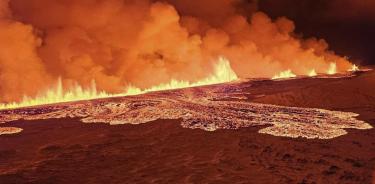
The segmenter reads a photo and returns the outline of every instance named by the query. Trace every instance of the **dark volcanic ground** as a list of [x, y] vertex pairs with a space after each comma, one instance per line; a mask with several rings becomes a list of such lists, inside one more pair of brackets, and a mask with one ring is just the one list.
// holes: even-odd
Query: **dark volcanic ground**
[[[25, 130], [19, 134], [0, 136], [0, 183], [167, 183], [304, 183], [353, 183], [370, 184], [374, 181], [375, 167], [375, 129], [365, 130], [348, 130], [350, 134], [328, 140], [313, 140], [279, 137], [256, 133], [261, 127], [244, 128], [237, 130], [219, 130], [212, 132], [182, 128], [178, 120], [161, 120], [139, 125], [125, 125], [111, 126], [104, 124], [84, 124], [75, 119], [59, 119], [61, 120], [19, 121], [0, 125], [0, 127], [11, 126], [19, 127]], [[255, 81], [248, 90], [251, 94], [248, 99], [255, 102], [302, 107], [315, 107], [333, 110], [348, 111], [361, 114], [360, 118], [375, 126], [375, 72], [368, 72], [352, 78], [328, 79], [302, 79], [283, 81]]]

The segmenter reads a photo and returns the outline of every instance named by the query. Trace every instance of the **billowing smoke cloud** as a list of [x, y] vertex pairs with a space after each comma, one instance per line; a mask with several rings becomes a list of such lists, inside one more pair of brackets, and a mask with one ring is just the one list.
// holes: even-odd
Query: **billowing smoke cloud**
[[35, 95], [39, 91], [41, 87], [48, 85], [50, 82], [50, 77], [45, 69], [45, 65], [37, 53], [37, 49], [43, 41], [34, 34], [32, 26], [28, 25], [12, 20], [11, 13], [7, 7], [8, 3], [7, 0], [0, 1], [0, 77], [0, 91], [1, 101], [19, 100], [24, 95]]
[[258, 77], [271, 77], [278, 72], [289, 69], [298, 74], [306, 74], [312, 69], [325, 74], [331, 62], [337, 62], [339, 70], [346, 70], [350, 64], [346, 59], [328, 51], [328, 44], [323, 40], [313, 39], [303, 40], [294, 35], [294, 23], [284, 17], [273, 21], [266, 14], [256, 11], [256, 2], [236, 0], [208, 0], [204, 1], [172, 0], [161, 2], [144, 0], [13, 0], [9, 2], [2, 0], [0, 6], [0, 95], [1, 101], [9, 101], [20, 100], [23, 95], [34, 95], [38, 92], [46, 89], [61, 77], [66, 88], [75, 83], [88, 87], [94, 79], [99, 89], [114, 93], [123, 91], [126, 86], [131, 85], [143, 88], [167, 82], [173, 79], [195, 81], [209, 75], [216, 60], [221, 55], [229, 59], [234, 70], [241, 78]]

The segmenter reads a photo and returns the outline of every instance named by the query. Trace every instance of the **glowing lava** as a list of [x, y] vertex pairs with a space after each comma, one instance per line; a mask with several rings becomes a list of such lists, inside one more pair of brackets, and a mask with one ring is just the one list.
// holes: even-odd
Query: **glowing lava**
[[278, 79], [284, 79], [291, 78], [295, 78], [296, 76], [291, 70], [288, 70], [284, 71], [279, 73], [281, 74], [276, 75], [272, 78], [273, 80]]
[[103, 99], [92, 101], [83, 101], [70, 104], [58, 104], [51, 106], [47, 106], [12, 110], [0, 111], [0, 123], [4, 123], [19, 120], [36, 120], [70, 118], [78, 118], [81, 122], [88, 123], [107, 123], [111, 125], [134, 124], [139, 124], [151, 122], [160, 119], [166, 120], [173, 119], [179, 119], [183, 128], [200, 129], [208, 131], [215, 131], [221, 129], [228, 129], [230, 130], [256, 126], [266, 126], [259, 130], [259, 133], [287, 137], [296, 138], [301, 137], [311, 139], [332, 139], [349, 133], [344, 129], [356, 129], [363, 130], [372, 128], [371, 125], [356, 118], [358, 114], [348, 112], [332, 111], [320, 109], [291, 107], [255, 103], [240, 99], [247, 99], [244, 93], [249, 84], [237, 83], [235, 84], [225, 84], [195, 88], [188, 88], [160, 93], [150, 93], [137, 96], [132, 96], [113, 99]]
[[310, 71], [308, 75], [309, 77], [313, 77], [317, 76], [317, 74], [315, 70], [314, 69]]
[[4, 135], [17, 134], [23, 131], [23, 129], [15, 127], [0, 127], [0, 135]]
[[360, 71], [360, 70], [359, 66], [358, 66], [354, 64], [353, 64], [351, 69], [348, 70], [349, 72], [353, 72]]
[[336, 63], [330, 63], [329, 70], [328, 68], [327, 74], [329, 75], [333, 75], [337, 73], [337, 67]]
[[163, 84], [146, 89], [142, 89], [135, 87], [131, 86], [127, 87], [124, 93], [118, 94], [112, 94], [102, 91], [97, 91], [96, 85], [94, 81], [89, 89], [85, 89], [78, 84], [73, 88], [64, 92], [64, 88], [63, 90], [61, 79], [58, 80], [56, 87], [45, 92], [41, 95], [37, 96], [36, 98], [32, 98], [25, 96], [21, 102], [16, 102], [5, 104], [0, 104], [0, 109], [11, 109], [41, 105], [68, 102], [87, 100], [106, 98], [143, 94], [149, 92], [167, 90], [178, 89], [192, 87], [209, 85], [230, 82], [237, 80], [238, 78], [236, 74], [232, 69], [228, 60], [224, 57], [220, 57], [214, 69], [214, 73], [210, 76], [206, 78], [196, 82], [192, 83], [188, 81], [181, 81], [172, 79], [169, 83]]

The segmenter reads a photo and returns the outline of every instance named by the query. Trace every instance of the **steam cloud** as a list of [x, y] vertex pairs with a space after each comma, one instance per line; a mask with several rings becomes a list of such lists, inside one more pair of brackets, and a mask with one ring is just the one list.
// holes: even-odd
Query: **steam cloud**
[[168, 82], [172, 79], [185, 80], [193, 82], [209, 75], [218, 57], [223, 55], [230, 60], [233, 68], [240, 78], [257, 77], [271, 77], [277, 73], [289, 69], [298, 74], [307, 74], [313, 69], [324, 74], [332, 62], [336, 62], [339, 72], [350, 68], [350, 62], [328, 50], [328, 45], [325, 41], [313, 38], [305, 40], [297, 37], [294, 33], [294, 22], [282, 17], [272, 21], [265, 13], [256, 11], [256, 1], [252, 2], [237, 0], [206, 0], [202, 1], [180, 0], [170, 0], [163, 2], [147, 0], [0, 0], [0, 101], [6, 102], [21, 100], [23, 95], [33, 96], [53, 85], [60, 76], [66, 88], [77, 83], [83, 86], [89, 86], [94, 79], [98, 89], [113, 93], [122, 92], [126, 86], [131, 85], [143, 88]]

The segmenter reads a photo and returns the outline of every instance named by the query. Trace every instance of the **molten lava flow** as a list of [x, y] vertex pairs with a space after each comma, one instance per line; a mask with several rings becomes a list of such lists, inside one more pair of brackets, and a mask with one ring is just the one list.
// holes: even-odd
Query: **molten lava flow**
[[272, 78], [273, 80], [278, 79], [284, 79], [291, 78], [295, 78], [296, 76], [291, 70], [288, 70], [284, 71], [279, 73], [281, 74], [276, 75]]
[[[358, 114], [353, 113], [310, 108], [289, 107], [249, 102], [246, 100], [238, 100], [238, 98], [247, 99], [246, 89], [250, 83], [246, 83], [226, 84], [194, 88], [183, 89], [172, 91], [166, 91], [162, 93], [152, 93], [136, 96], [111, 99], [105, 99], [72, 103], [68, 105], [64, 104], [4, 111], [0, 111], [0, 123], [4, 123], [22, 119], [27, 121], [34, 120], [38, 120], [68, 118], [76, 118], [85, 123], [107, 123], [111, 125], [132, 124], [138, 124], [151, 122], [160, 119], [180, 119], [183, 128], [199, 129], [210, 131], [215, 131], [221, 129], [228, 129], [230, 130], [256, 126], [264, 126], [258, 133], [295, 138], [301, 137], [311, 139], [332, 139], [349, 133], [344, 129], [356, 129], [363, 130], [372, 128], [371, 125], [356, 118]], [[21, 130], [13, 127], [2, 130], [7, 133], [14, 133]], [[2, 131], [0, 127], [0, 136]]]
[[23, 100], [19, 103], [15, 102], [6, 104], [0, 104], [0, 109], [10, 109], [33, 106], [49, 104], [87, 100], [115, 97], [124, 96], [144, 94], [144, 93], [157, 91], [177, 89], [200, 86], [216, 84], [230, 82], [237, 80], [238, 78], [236, 74], [232, 69], [228, 60], [224, 57], [220, 57], [217, 64], [215, 66], [214, 74], [202, 80], [193, 83], [186, 81], [181, 81], [173, 79], [167, 84], [162, 84], [146, 89], [141, 89], [133, 86], [129, 86], [125, 92], [120, 94], [111, 94], [104, 91], [98, 92], [94, 81], [89, 89], [85, 89], [78, 85], [78, 84], [73, 88], [65, 92], [60, 78], [58, 81], [56, 87], [45, 92], [44, 95], [41, 95], [35, 98], [32, 98], [25, 96]]
[[15, 127], [0, 127], [0, 135], [4, 135], [15, 134], [19, 133], [23, 131], [23, 129]]

